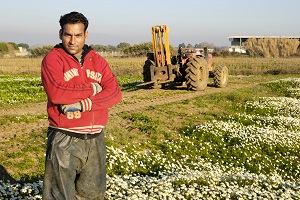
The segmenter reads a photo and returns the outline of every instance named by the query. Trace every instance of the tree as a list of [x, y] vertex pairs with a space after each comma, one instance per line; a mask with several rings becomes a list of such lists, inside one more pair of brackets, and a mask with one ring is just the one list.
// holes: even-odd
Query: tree
[[214, 49], [215, 47], [215, 45], [207, 42], [201, 42], [203, 43], [195, 44], [195, 48], [202, 48], [206, 47], [210, 49]]
[[123, 53], [133, 56], [139, 56], [144, 55], [145, 57], [148, 52], [152, 52], [153, 51], [152, 48], [152, 43], [150, 42], [143, 42], [145, 43], [137, 44], [136, 44], [127, 48], [126, 47], [123, 51]]
[[178, 48], [185, 48], [187, 46], [183, 43], [182, 43], [178, 45]]
[[111, 45], [106, 46], [104, 45], [91, 45], [91, 47], [95, 50], [99, 52], [104, 51], [102, 52], [107, 52], [111, 51], [109, 52], [113, 51], [117, 51], [117, 48], [115, 46]]
[[42, 46], [44, 47], [40, 47], [34, 48], [30, 50], [32, 58], [33, 57], [44, 57], [49, 51], [50, 53], [50, 50], [54, 47], [52, 46]]
[[29, 45], [25, 43], [20, 43], [16, 46], [24, 48], [28, 50], [29, 49]]
[[130, 47], [131, 45], [130, 44], [125, 42], [122, 42], [116, 46], [118, 49], [122, 49], [122, 50]]

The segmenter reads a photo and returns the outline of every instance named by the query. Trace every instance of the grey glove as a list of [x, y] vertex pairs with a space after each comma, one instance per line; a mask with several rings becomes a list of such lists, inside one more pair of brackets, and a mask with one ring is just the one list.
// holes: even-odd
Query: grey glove
[[102, 91], [102, 88], [99, 83], [91, 83], [93, 87], [94, 92], [93, 95], [93, 96], [97, 94]]
[[80, 111], [82, 111], [82, 106], [81, 102], [79, 102], [72, 104], [60, 105], [60, 107], [62, 111], [62, 113], [66, 114], [65, 115], [69, 112]]

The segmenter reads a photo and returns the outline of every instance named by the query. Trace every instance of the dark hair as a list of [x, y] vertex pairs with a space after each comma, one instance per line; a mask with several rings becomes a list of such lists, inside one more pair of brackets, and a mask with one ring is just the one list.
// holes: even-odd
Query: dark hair
[[86, 31], [88, 27], [89, 23], [87, 18], [81, 13], [77, 12], [71, 12], [69, 13], [64, 15], [60, 17], [60, 19], [59, 21], [62, 31], [64, 27], [64, 25], [69, 24], [83, 23], [84, 25], [84, 31]]

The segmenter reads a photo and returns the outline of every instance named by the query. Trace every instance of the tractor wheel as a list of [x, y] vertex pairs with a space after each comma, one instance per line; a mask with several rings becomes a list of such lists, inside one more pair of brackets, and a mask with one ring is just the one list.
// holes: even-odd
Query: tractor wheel
[[214, 71], [214, 83], [216, 87], [221, 88], [225, 87], [227, 85], [228, 79], [228, 68], [225, 66], [223, 66], [219, 65], [221, 66], [217, 66]]
[[148, 82], [151, 81], [151, 77], [150, 68], [153, 64], [154, 65], [152, 61], [149, 59], [148, 58], [145, 62], [144, 66], [143, 67], [143, 78], [144, 82]]
[[185, 68], [186, 75], [185, 77], [186, 81], [187, 89], [197, 91], [204, 90], [207, 86], [209, 78], [209, 74], [206, 61], [203, 59], [195, 57], [191, 57], [193, 58], [189, 58], [186, 64], [186, 70]]

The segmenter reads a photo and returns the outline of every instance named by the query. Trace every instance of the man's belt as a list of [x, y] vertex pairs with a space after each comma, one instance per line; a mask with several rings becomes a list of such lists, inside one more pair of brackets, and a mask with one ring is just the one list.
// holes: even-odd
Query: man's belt
[[89, 134], [85, 134], [75, 133], [67, 131], [60, 131], [63, 133], [68, 135], [72, 137], [75, 137], [80, 139], [87, 140], [92, 139], [97, 137], [102, 133], [100, 132], [101, 133]]
[[86, 134], [76, 133], [64, 130], [58, 129], [51, 127], [49, 127], [49, 130], [55, 130], [70, 136], [73, 137], [78, 138], [83, 140], [87, 140], [95, 138], [99, 136], [103, 131], [103, 129], [100, 133], [90, 134]]

